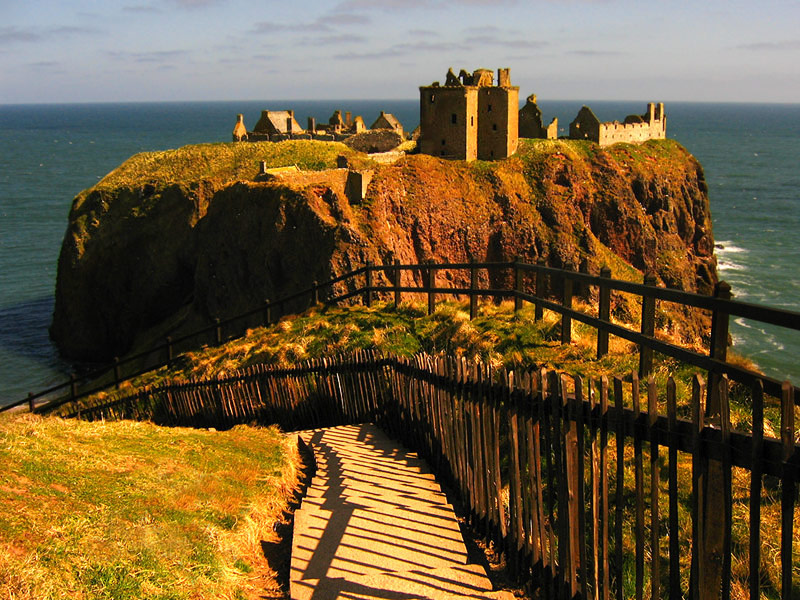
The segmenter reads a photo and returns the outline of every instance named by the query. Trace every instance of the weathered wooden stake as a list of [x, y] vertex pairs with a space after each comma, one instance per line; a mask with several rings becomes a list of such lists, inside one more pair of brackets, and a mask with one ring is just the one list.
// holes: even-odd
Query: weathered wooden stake
[[395, 288], [394, 295], [394, 302], [395, 306], [399, 306], [401, 302], [401, 293], [399, 289], [401, 285], [401, 269], [399, 268], [401, 263], [399, 259], [395, 259], [394, 262], [395, 269], [394, 276], [394, 284]]
[[166, 336], [165, 340], [166, 344], [167, 361], [167, 365], [171, 367], [174, 357], [174, 350], [171, 336]]
[[[573, 293], [573, 281], [567, 277], [563, 277], [563, 294], [562, 305], [568, 309], [572, 309]], [[562, 313], [561, 324], [561, 344], [567, 344], [571, 343], [571, 316]]]
[[113, 359], [114, 367], [114, 374], [115, 388], [118, 389], [120, 388], [121, 377], [120, 368], [120, 358], [115, 356]]
[[[729, 314], [724, 311], [717, 309], [712, 312], [711, 338], [709, 356], [720, 361], [726, 362], [729, 330]], [[719, 389], [720, 373], [710, 372], [708, 380], [708, 399], [706, 409], [706, 416], [719, 412]], [[730, 285], [723, 280], [715, 284], [714, 297], [720, 300], [730, 300], [732, 296]]]
[[514, 282], [515, 280], [514, 289], [514, 308], [515, 312], [519, 312], [522, 307], [522, 300], [521, 295], [523, 291], [523, 272], [520, 267], [521, 259], [518, 255], [514, 260]]
[[[610, 319], [610, 288], [607, 284], [601, 283], [599, 287], [598, 297], [599, 301], [598, 315], [599, 319], [608, 322]], [[608, 353], [609, 341], [609, 332], [598, 329], [597, 338], [597, 358], [600, 359]], [[603, 266], [600, 271], [600, 278], [611, 278], [611, 271], [608, 266]]]
[[433, 289], [435, 280], [434, 265], [435, 264], [433, 260], [428, 260], [428, 267], [426, 270], [426, 286], [428, 297], [428, 315], [434, 314], [435, 306], [435, 294], [433, 293]]
[[271, 325], [272, 321], [271, 308], [271, 304], [269, 299], [265, 299], [263, 309], [263, 322], [265, 326]]
[[[545, 295], [546, 279], [546, 275], [543, 269], [545, 266], [545, 262], [543, 259], [539, 259], [536, 265], [540, 267], [536, 272], [535, 295], [539, 298], [543, 299]], [[543, 318], [543, 305], [538, 301], [535, 305], [535, 313], [534, 317], [537, 322]]]
[[214, 318], [215, 330], [215, 340], [217, 345], [221, 345], [222, 341], [222, 330], [221, 323], [219, 318]]
[[477, 315], [477, 303], [478, 299], [477, 292], [477, 268], [475, 265], [475, 260], [473, 257], [470, 261], [471, 264], [470, 269], [470, 291], [471, 291], [469, 299], [470, 313], [470, 320], [474, 320]]
[[[642, 295], [641, 333], [646, 336], [653, 337], [655, 328], [655, 298], [648, 295]], [[640, 344], [639, 377], [644, 378], [652, 374], [653, 350], [645, 344]], [[656, 278], [653, 273], [649, 272], [644, 276], [644, 285], [649, 286], [656, 286]]]
[[373, 271], [373, 266], [372, 261], [366, 261], [365, 281], [364, 298], [364, 302], [365, 306], [370, 307], [372, 299]]

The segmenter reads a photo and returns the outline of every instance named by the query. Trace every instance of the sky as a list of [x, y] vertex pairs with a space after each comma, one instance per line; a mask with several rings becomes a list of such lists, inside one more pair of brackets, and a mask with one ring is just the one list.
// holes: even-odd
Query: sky
[[444, 80], [447, 70], [510, 67], [512, 83], [519, 86], [521, 98], [535, 91], [540, 99], [771, 102], [800, 102], [800, 2], [796, 0], [621, 1], [612, 0], [293, 0], [249, 2], [242, 0], [0, 0], [0, 104], [35, 103], [204, 100], [378, 99], [418, 99], [418, 86]]

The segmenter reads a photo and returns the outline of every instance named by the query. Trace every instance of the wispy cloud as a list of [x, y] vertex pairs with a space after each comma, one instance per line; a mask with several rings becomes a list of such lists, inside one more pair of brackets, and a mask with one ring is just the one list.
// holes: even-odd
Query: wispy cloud
[[122, 11], [130, 13], [151, 14], [160, 13], [161, 11], [159, 8], [153, 5], [141, 4], [135, 5], [127, 5], [122, 7]]
[[618, 56], [622, 56], [626, 54], [622, 52], [616, 51], [588, 50], [576, 49], [578, 50], [571, 50], [566, 52], [566, 54], [582, 56], [589, 57], [599, 57]]
[[465, 51], [470, 48], [470, 44], [462, 43], [445, 42], [435, 43], [419, 42], [417, 43], [407, 43], [397, 44], [385, 49], [371, 52], [357, 53], [359, 52], [348, 52], [335, 55], [334, 58], [345, 60], [362, 60], [377, 59], [402, 56], [414, 53], [438, 53], [456, 51]]
[[35, 62], [29, 63], [26, 65], [33, 68], [56, 68], [61, 66], [59, 62], [53, 61], [39, 61]]
[[364, 36], [351, 34], [339, 34], [335, 35], [331, 35], [315, 37], [304, 40], [304, 44], [312, 46], [333, 46], [351, 43], [359, 43], [368, 40]]
[[42, 38], [42, 34], [29, 29], [20, 29], [11, 25], [10, 27], [0, 27], [0, 44], [9, 44], [21, 42], [34, 42], [38, 41]]
[[439, 33], [435, 31], [431, 30], [423, 29], [413, 29], [408, 31], [408, 35], [419, 37], [438, 37]]
[[348, 11], [335, 11], [321, 16], [309, 21], [290, 23], [277, 23], [270, 21], [256, 22], [250, 33], [261, 33], [302, 32], [331, 33], [337, 31], [337, 28], [349, 26], [363, 26], [372, 22], [371, 17], [347, 10]]
[[739, 49], [757, 51], [777, 51], [800, 50], [800, 40], [783, 40], [785, 41], [771, 42], [760, 42], [738, 45], [737, 48]]
[[187, 55], [186, 50], [167, 50], [165, 51], [135, 52], [111, 52], [110, 56], [117, 60], [140, 63], [165, 63]]
[[17, 43], [25, 43], [38, 42], [48, 38], [59, 37], [65, 37], [85, 35], [96, 35], [103, 32], [99, 29], [90, 27], [65, 25], [57, 27], [42, 29], [27, 28], [23, 29], [14, 26], [6, 27], [0, 27], [0, 45], [5, 45]]
[[179, 8], [192, 9], [201, 8], [219, 3], [221, 0], [170, 0], [170, 3], [179, 7]]

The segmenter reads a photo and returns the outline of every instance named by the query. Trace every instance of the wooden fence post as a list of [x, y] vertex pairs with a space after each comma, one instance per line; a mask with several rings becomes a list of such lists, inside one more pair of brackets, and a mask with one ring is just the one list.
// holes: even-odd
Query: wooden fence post
[[[599, 285], [598, 296], [599, 302], [598, 315], [599, 319], [608, 322], [610, 321], [610, 286], [604, 282]], [[600, 359], [608, 353], [609, 339], [609, 332], [598, 329], [597, 338], [597, 358]], [[606, 279], [611, 278], [611, 271], [609, 267], [605, 265], [600, 269], [600, 277]]]
[[794, 503], [796, 495], [796, 480], [792, 475], [792, 467], [790, 462], [795, 449], [795, 397], [794, 389], [790, 382], [786, 381], [782, 385], [781, 408], [781, 422], [780, 426], [782, 450], [782, 468], [783, 474], [781, 484], [781, 550], [781, 600], [790, 600], [793, 594], [792, 569], [793, 571], [792, 555], [794, 512]]
[[399, 289], [401, 285], [401, 277], [400, 260], [395, 258], [394, 263], [395, 269], [394, 284], [395, 288], [394, 295], [394, 303], [397, 308], [401, 302], [401, 293]]
[[70, 396], [73, 402], [76, 398], [77, 394], [77, 379], [75, 373], [70, 373]]
[[174, 350], [171, 336], [166, 336], [165, 340], [166, 344], [167, 360], [167, 365], [171, 367], [174, 359]]
[[520, 295], [523, 291], [523, 272], [520, 266], [521, 259], [518, 255], [514, 260], [513, 266], [514, 272], [514, 311], [519, 312], [522, 307], [522, 299]]
[[218, 317], [214, 319], [215, 331], [215, 339], [216, 345], [221, 345], [222, 341], [222, 329], [220, 320]]
[[[565, 308], [570, 309], [572, 308], [573, 298], [573, 281], [564, 275], [563, 280], [563, 295], [562, 304]], [[571, 344], [571, 316], [562, 313], [561, 322], [561, 344]]]
[[[545, 262], [542, 258], [537, 261], [537, 266], [540, 267], [536, 272], [535, 295], [540, 298], [544, 298], [546, 282], [546, 275], [543, 269], [545, 266]], [[535, 305], [535, 314], [534, 316], [536, 322], [543, 318], [543, 307], [541, 303], [537, 302]]]
[[319, 290], [318, 281], [314, 280], [311, 287], [311, 295], [310, 299], [311, 307], [315, 306], [319, 304]]
[[33, 398], [33, 393], [29, 392], [27, 397], [28, 399], [29, 412], [34, 413], [36, 408], [34, 399]]
[[[720, 361], [726, 361], [729, 330], [729, 316], [727, 312], [715, 309], [712, 314], [711, 338], [709, 356]], [[709, 372], [708, 383], [708, 399], [706, 409], [706, 416], [717, 413], [719, 409], [719, 391], [720, 373]], [[730, 285], [723, 280], [715, 284], [714, 297], [721, 300], [730, 300], [732, 296]]]
[[364, 300], [365, 307], [371, 307], [372, 292], [373, 278], [373, 268], [372, 261], [366, 261]]
[[428, 267], [426, 270], [426, 288], [428, 296], [428, 315], [434, 314], [435, 306], [435, 295], [432, 291], [435, 283], [434, 262], [432, 259], [428, 261]]
[[118, 389], [120, 388], [121, 377], [120, 366], [120, 358], [115, 356], [113, 359], [114, 367], [113, 365], [114, 374], [115, 388]]
[[[646, 336], [653, 337], [655, 326], [655, 298], [651, 296], [643, 294], [642, 299], [641, 333]], [[652, 372], [653, 354], [652, 348], [645, 344], [640, 344], [639, 355], [639, 377], [642, 378], [648, 377]], [[648, 272], [644, 278], [644, 285], [652, 287], [656, 285], [656, 277], [652, 272]]]
[[265, 299], [263, 309], [263, 322], [264, 326], [269, 326], [272, 321], [271, 308], [271, 304], [269, 299]]
[[478, 298], [477, 293], [477, 271], [476, 262], [473, 256], [470, 260], [470, 294], [469, 298], [470, 314], [470, 320], [474, 320], [477, 315], [477, 302]]

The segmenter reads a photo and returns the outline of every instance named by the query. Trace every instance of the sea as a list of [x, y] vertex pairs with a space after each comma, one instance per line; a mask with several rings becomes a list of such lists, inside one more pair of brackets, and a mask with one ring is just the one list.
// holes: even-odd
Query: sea
[[[65, 379], [71, 366], [60, 358], [47, 336], [54, 305], [54, 292], [59, 251], [73, 197], [137, 152], [170, 149], [193, 143], [229, 141], [237, 113], [243, 113], [246, 125], [253, 127], [263, 109], [293, 109], [302, 126], [309, 115], [324, 123], [336, 108], [362, 116], [368, 126], [382, 110], [395, 114], [409, 132], [419, 123], [418, 100], [264, 100], [258, 101], [82, 104], [0, 105], [0, 407]], [[667, 102], [667, 135], [683, 144], [704, 166], [709, 190], [720, 277], [731, 285], [736, 299], [800, 312], [800, 250], [800, 104], [762, 104]], [[730, 325], [735, 351], [754, 361], [768, 376], [800, 382], [800, 333], [737, 319]], [[557, 116], [562, 135], [583, 104], [589, 105], [601, 120], [621, 120], [625, 115], [645, 112], [644, 101], [539, 101], [546, 122]]]

